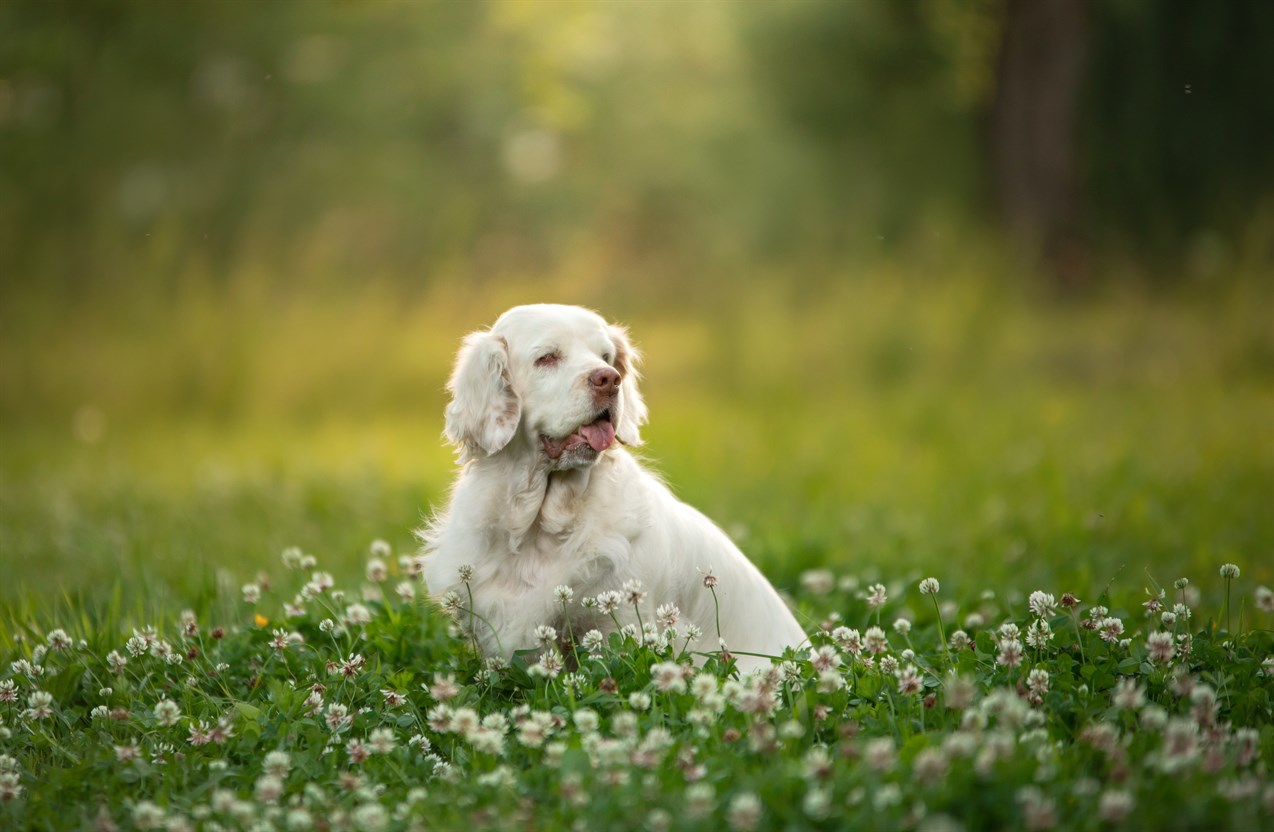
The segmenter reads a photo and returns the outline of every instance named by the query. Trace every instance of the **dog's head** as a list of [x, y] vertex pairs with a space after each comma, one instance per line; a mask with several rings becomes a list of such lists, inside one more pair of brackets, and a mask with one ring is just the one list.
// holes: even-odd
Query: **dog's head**
[[464, 339], [449, 386], [453, 399], [447, 408], [444, 436], [461, 449], [462, 459], [482, 458], [502, 453], [539, 454], [552, 470], [585, 467], [594, 463], [616, 440], [627, 445], [640, 445], [639, 427], [646, 422], [647, 411], [638, 389], [637, 354], [622, 327], [611, 325], [595, 313], [579, 307], [543, 304], [516, 307], [503, 314], [491, 329], [472, 333]]

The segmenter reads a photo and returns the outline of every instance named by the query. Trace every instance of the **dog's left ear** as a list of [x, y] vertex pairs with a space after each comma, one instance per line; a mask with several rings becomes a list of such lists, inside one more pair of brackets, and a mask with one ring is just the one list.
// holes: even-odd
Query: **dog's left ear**
[[488, 331], [480, 331], [466, 335], [448, 386], [453, 399], [446, 409], [444, 436], [461, 450], [463, 459], [492, 455], [503, 449], [515, 435], [521, 414], [521, 403], [511, 384], [508, 367], [508, 348], [504, 339]]
[[617, 325], [610, 325], [610, 334], [615, 346], [614, 368], [622, 375], [619, 391], [618, 421], [615, 425], [616, 438], [625, 445], [633, 446], [641, 444], [639, 428], [647, 422], [648, 412], [638, 387], [640, 354], [631, 343], [625, 328]]

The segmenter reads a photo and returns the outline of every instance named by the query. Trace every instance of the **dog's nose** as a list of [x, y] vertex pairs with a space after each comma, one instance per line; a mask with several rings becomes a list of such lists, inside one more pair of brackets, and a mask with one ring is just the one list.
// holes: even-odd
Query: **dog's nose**
[[600, 397], [613, 396], [617, 390], [620, 382], [620, 375], [614, 368], [605, 367], [593, 371], [589, 377], [589, 383], [594, 394]]

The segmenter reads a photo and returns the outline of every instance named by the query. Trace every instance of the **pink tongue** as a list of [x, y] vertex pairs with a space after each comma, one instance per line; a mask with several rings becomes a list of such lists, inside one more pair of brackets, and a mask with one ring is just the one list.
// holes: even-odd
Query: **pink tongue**
[[582, 426], [579, 431], [592, 449], [598, 452], [605, 450], [613, 443], [615, 435], [613, 424], [608, 420], [603, 419], [588, 425]]

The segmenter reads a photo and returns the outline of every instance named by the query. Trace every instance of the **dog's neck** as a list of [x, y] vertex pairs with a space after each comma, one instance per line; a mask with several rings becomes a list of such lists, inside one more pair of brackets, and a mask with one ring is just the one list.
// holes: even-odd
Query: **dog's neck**
[[474, 464], [475, 474], [484, 479], [488, 476], [506, 484], [504, 488], [492, 492], [492, 497], [497, 503], [487, 515], [494, 520], [491, 531], [505, 542], [510, 552], [517, 553], [528, 539], [538, 534], [561, 536], [568, 534], [574, 526], [595, 469], [607, 462], [604, 456], [595, 466], [551, 472], [547, 463], [538, 459], [532, 467], [512, 466], [499, 458], [483, 460]]

